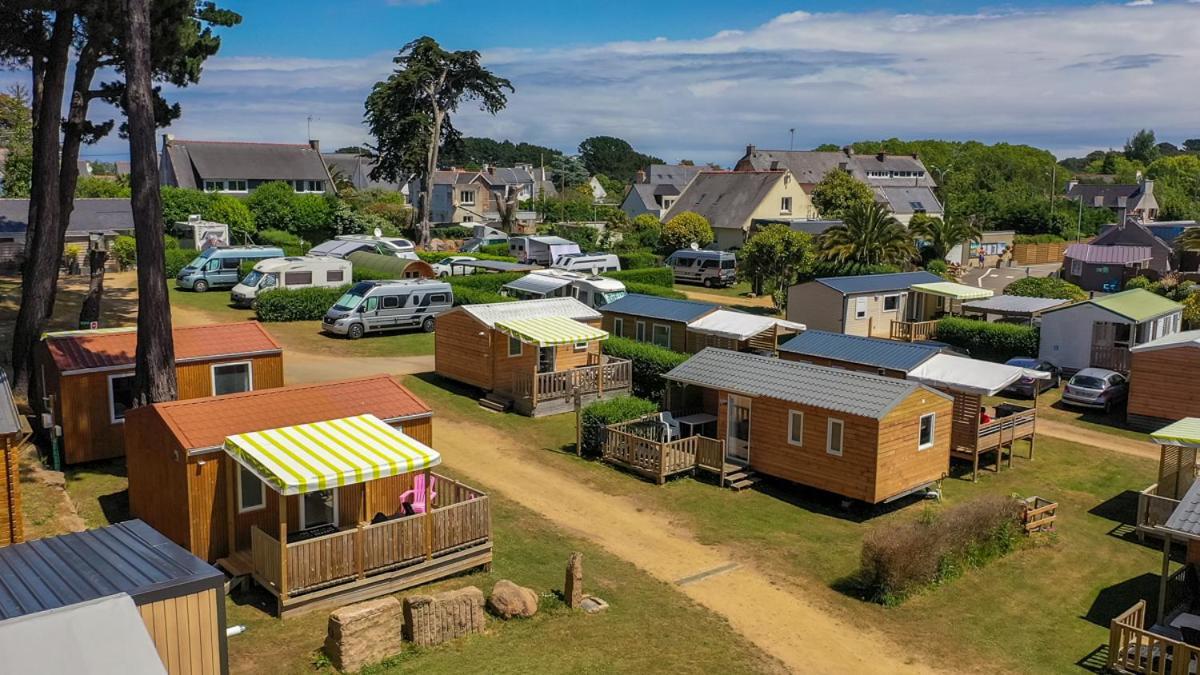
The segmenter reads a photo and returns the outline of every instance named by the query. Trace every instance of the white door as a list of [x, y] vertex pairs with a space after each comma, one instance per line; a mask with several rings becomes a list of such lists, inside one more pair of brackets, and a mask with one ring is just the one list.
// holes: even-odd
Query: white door
[[749, 459], [750, 407], [750, 399], [731, 394], [729, 393], [727, 403], [727, 422], [726, 459], [731, 462], [742, 464], [747, 464]]

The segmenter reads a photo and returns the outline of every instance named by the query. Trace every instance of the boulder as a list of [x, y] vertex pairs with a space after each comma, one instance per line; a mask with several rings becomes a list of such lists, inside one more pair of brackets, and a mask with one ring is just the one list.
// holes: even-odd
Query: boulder
[[408, 596], [403, 600], [404, 637], [415, 644], [425, 646], [435, 645], [467, 634], [483, 632], [485, 624], [483, 592], [474, 586], [433, 595]]
[[324, 648], [332, 664], [339, 670], [345, 672], [354, 672], [400, 653], [402, 649], [401, 634], [401, 606], [396, 598], [388, 596], [339, 608], [330, 614], [327, 626], [327, 636]]
[[579, 552], [574, 552], [569, 556], [565, 577], [563, 591], [564, 600], [568, 607], [574, 609], [579, 608], [583, 600], [583, 573], [582, 564], [583, 554]]
[[517, 585], [509, 580], [499, 580], [494, 586], [488, 601], [488, 609], [499, 617], [506, 620], [516, 617], [530, 617], [537, 613], [538, 607], [538, 596], [533, 590]]

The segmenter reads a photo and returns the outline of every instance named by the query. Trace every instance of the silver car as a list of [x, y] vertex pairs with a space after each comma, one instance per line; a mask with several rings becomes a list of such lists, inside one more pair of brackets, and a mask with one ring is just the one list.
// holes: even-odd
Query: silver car
[[1124, 401], [1128, 395], [1128, 379], [1123, 375], [1114, 371], [1098, 368], [1086, 368], [1076, 373], [1068, 382], [1062, 394], [1062, 402], [1068, 405], [1102, 409], [1106, 412], [1111, 412], [1116, 405]]

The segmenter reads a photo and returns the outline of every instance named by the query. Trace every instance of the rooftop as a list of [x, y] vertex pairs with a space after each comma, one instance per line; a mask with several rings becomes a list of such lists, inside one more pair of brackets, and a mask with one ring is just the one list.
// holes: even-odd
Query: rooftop
[[615, 313], [688, 323], [692, 322], [719, 309], [718, 305], [688, 300], [684, 300], [639, 294], [627, 294], [627, 295], [603, 307], [603, 313]]
[[[123, 199], [75, 199], [67, 231], [74, 234], [120, 232], [132, 230], [133, 224], [131, 202], [127, 197]], [[24, 235], [27, 229], [29, 199], [0, 199], [0, 234], [9, 234]]]
[[1169, 530], [1200, 537], [1200, 481], [1195, 481], [1189, 488], [1167, 520], [1163, 527]]
[[1069, 245], [1064, 252], [1064, 257], [1088, 263], [1101, 264], [1123, 265], [1148, 261], [1153, 257], [1151, 246], [1121, 245], [1108, 246], [1077, 243]]
[[1142, 289], [1131, 289], [1122, 292], [1099, 298], [1092, 298], [1088, 302], [1136, 322], [1147, 321], [1171, 313], [1182, 310], [1182, 305], [1152, 292]]
[[779, 346], [780, 352], [823, 358], [907, 372], [942, 351], [940, 347], [929, 345], [816, 330], [807, 330]]
[[1145, 343], [1133, 347], [1129, 350], [1136, 353], [1178, 347], [1200, 347], [1200, 330], [1189, 330], [1167, 335]]
[[1071, 303], [1070, 300], [1051, 298], [1042, 298], [1008, 295], [1000, 295], [984, 299], [967, 302], [963, 304], [963, 309], [1002, 314], [1018, 314], [1031, 315]]
[[567, 297], [470, 305], [463, 305], [459, 308], [491, 328], [499, 321], [518, 319], [540, 318], [550, 316], [560, 316], [581, 321], [601, 319], [600, 313], [575, 299]]
[[4, 368], [0, 368], [0, 437], [18, 434], [23, 430], [22, 420], [15, 403], [7, 372]]
[[943, 278], [926, 271], [910, 272], [817, 278], [816, 282], [827, 286], [844, 294], [851, 294], [906, 290], [915, 284], [943, 282]]
[[681, 213], [690, 211], [705, 217], [714, 228], [735, 228], [743, 225], [779, 181], [783, 180], [785, 171], [774, 171], [721, 172], [713, 171], [703, 171], [698, 174], [664, 217], [664, 222]]
[[319, 152], [308, 144], [283, 144], [248, 142], [180, 140], [172, 139], [164, 143], [164, 150], [170, 158], [176, 179], [181, 187], [202, 188], [197, 182], [207, 179], [272, 180], [329, 180], [328, 170]]
[[[117, 329], [69, 331], [47, 334], [44, 339], [50, 355], [62, 373], [129, 367], [134, 364], [137, 341], [136, 327]], [[174, 328], [173, 333], [176, 362], [203, 361], [232, 356], [273, 353], [282, 353], [281, 347], [258, 322], [245, 322]]]

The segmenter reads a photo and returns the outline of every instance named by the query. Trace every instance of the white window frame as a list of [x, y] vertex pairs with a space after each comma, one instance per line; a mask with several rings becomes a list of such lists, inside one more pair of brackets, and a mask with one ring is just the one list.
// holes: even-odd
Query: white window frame
[[781, 198], [781, 206], [780, 210], [781, 214], [791, 214], [792, 210], [792, 197], [786, 196]]
[[[650, 343], [670, 350], [672, 343], [672, 327], [668, 324], [653, 323], [651, 330], [651, 336]], [[666, 345], [659, 345], [655, 338], [656, 333], [659, 328], [665, 329], [666, 333]]]
[[[839, 457], [843, 456], [844, 452], [844, 421], [833, 417], [827, 419], [826, 449], [827, 454]], [[834, 450], [832, 442], [832, 430], [835, 424], [839, 427], [839, 449]]]
[[[223, 179], [221, 180], [203, 180], [203, 188], [205, 192], [216, 193], [227, 193], [244, 194], [248, 192], [248, 181], [244, 180]], [[241, 187], [231, 187], [231, 185], [237, 186], [239, 183]]]
[[869, 298], [862, 296], [854, 297], [854, 318], [857, 320], [862, 320], [867, 317], [868, 311]]
[[[292, 181], [293, 189], [296, 194], [319, 194], [324, 193], [323, 181], [315, 180], [306, 180], [296, 180]], [[320, 187], [313, 189], [314, 184]]]
[[[338, 528], [340, 521], [340, 491], [337, 487], [327, 488], [333, 492], [333, 512], [332, 523], [327, 523]], [[303, 531], [324, 525], [325, 524], [308, 527], [305, 516], [304, 495], [300, 495], [300, 499], [298, 499], [298, 517], [300, 530]]]
[[1072, 276], [1078, 276], [1082, 275], [1083, 267], [1083, 261], [1078, 259], [1072, 259], [1071, 264], [1071, 272], [1070, 272]]
[[[525, 344], [518, 339], [508, 335], [508, 357], [511, 358], [523, 356], [523, 345]], [[517, 350], [514, 354], [513, 348], [514, 342], [517, 346]]]
[[623, 318], [618, 317], [614, 317], [612, 327], [613, 325], [613, 334], [618, 337], [624, 337], [623, 322]]
[[[898, 312], [900, 307], [900, 294], [887, 294], [883, 296], [881, 307], [882, 311], [891, 313]], [[892, 309], [887, 309], [887, 301], [891, 298], [896, 298], [896, 306]]]
[[472, 206], [476, 205], [476, 198], [474, 190], [459, 190], [459, 204], [465, 206]]
[[[804, 427], [804, 411], [789, 410], [788, 423], [788, 436], [787, 440], [789, 444], [798, 447], [803, 447]], [[797, 442], [795, 432], [797, 425], [797, 419], [799, 422], [800, 440]]]
[[124, 378], [132, 378], [136, 376], [132, 373], [115, 373], [107, 377], [107, 392], [109, 416], [111, 424], [124, 424], [125, 420], [124, 415], [120, 418], [116, 418], [113, 384], [113, 380]]
[[[266, 484], [248, 469], [239, 463], [236, 463], [238, 469], [236, 475], [237, 513], [240, 514], [258, 511], [266, 508]], [[247, 507], [243, 505], [243, 477], [245, 473], [250, 473], [258, 483], [260, 488], [260, 505]]]
[[639, 342], [645, 342], [645, 327], [646, 325], [644, 321], [638, 320], [635, 325], [635, 340]]
[[573, 351], [576, 352], [587, 351], [589, 342], [585, 341], [581, 341], [583, 342], [578, 342], [574, 343], [573, 347]]
[[[935, 443], [936, 435], [936, 413], [930, 413], [920, 415], [918, 429], [918, 451], [922, 451], [932, 447]], [[927, 417], [929, 421], [930, 434], [928, 443], [921, 444], [921, 429]]]
[[215, 390], [216, 380], [216, 370], [221, 367], [245, 365], [247, 368], [247, 381], [248, 387], [245, 391], [254, 391], [253, 362], [247, 359], [246, 361], [215, 363], [210, 366], [210, 388], [213, 396], [217, 395]]

